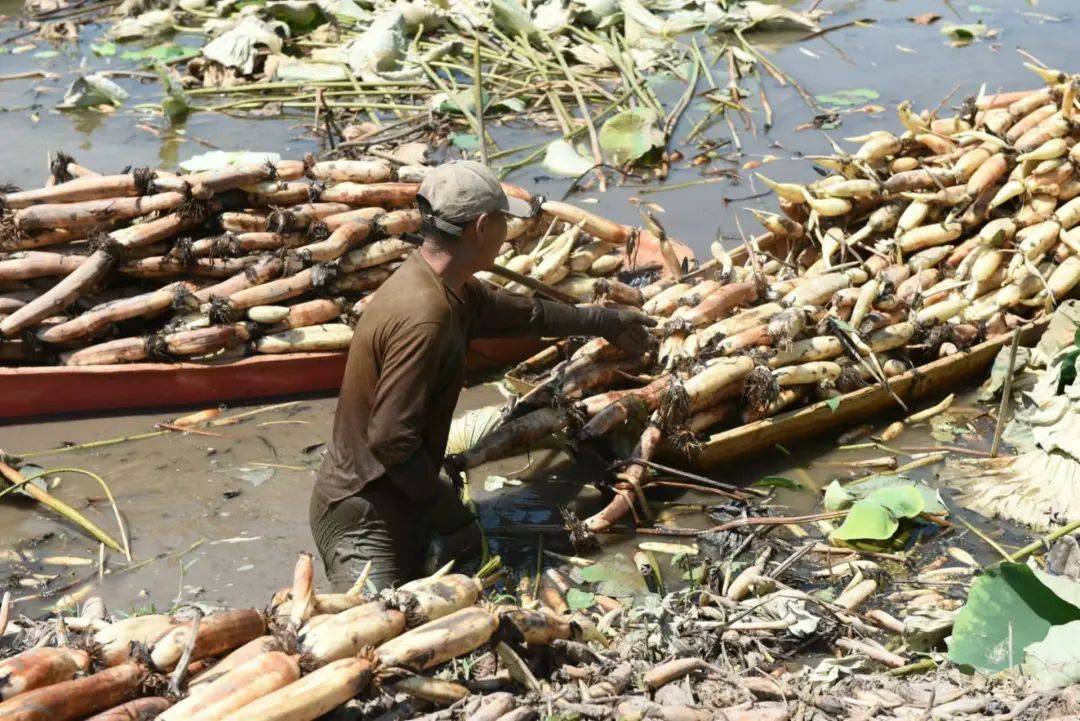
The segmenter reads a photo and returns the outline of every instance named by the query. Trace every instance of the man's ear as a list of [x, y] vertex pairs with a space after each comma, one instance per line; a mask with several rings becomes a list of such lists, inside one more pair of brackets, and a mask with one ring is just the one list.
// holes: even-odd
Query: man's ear
[[505, 216], [497, 212], [489, 212], [481, 215], [476, 221], [476, 230], [478, 237], [488, 238], [497, 235], [501, 235], [505, 233]]
[[490, 213], [482, 213], [475, 221], [475, 226], [477, 237], [484, 237], [486, 233], [490, 232], [490, 226], [493, 221], [492, 214]]

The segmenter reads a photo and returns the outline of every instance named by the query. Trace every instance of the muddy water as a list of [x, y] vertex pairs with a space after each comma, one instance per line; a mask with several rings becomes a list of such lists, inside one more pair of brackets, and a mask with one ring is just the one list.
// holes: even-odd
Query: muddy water
[[[44, 469], [83, 468], [100, 475], [112, 490], [129, 532], [133, 562], [130, 566], [121, 554], [107, 552], [103, 577], [98, 578], [98, 543], [27, 498], [0, 503], [0, 549], [15, 549], [18, 555], [0, 554], [0, 576], [28, 610], [47, 607], [71, 593], [78, 599], [95, 588], [118, 610], [164, 608], [191, 601], [215, 605], [261, 603], [290, 578], [289, 568], [298, 551], [315, 551], [308, 527], [307, 504], [323, 442], [328, 438], [336, 399], [329, 396], [282, 400], [289, 406], [252, 416], [236, 424], [207, 430], [214, 435], [172, 433], [85, 450], [37, 455], [33, 451], [143, 434], [185, 412], [150, 412], [102, 417], [65, 418], [0, 428], [0, 447]], [[470, 493], [495, 553], [503, 554], [510, 564], [532, 565], [538, 532], [547, 535], [547, 549], [568, 552], [563, 535], [527, 526], [561, 523], [557, 507], [567, 506], [579, 512], [594, 508], [601, 496], [595, 488], [581, 486], [589, 481], [589, 470], [552, 449], [488, 465], [470, 474]], [[97, 481], [74, 474], [49, 474], [49, 490], [116, 536], [113, 512]], [[458, 411], [501, 403], [503, 398], [493, 384], [478, 381], [463, 393]], [[265, 404], [230, 406], [223, 416], [264, 408]], [[58, 556], [79, 559], [79, 565], [59, 565], [48, 560]], [[488, 475], [507, 477], [512, 482], [497, 490]]]
[[[80, 467], [101, 474], [111, 487], [131, 534], [134, 563], [130, 571], [122, 556], [107, 553], [103, 581], [97, 583], [97, 545], [29, 501], [0, 502], [0, 549], [21, 549], [22, 561], [0, 560], [0, 577], [24, 597], [40, 592], [25, 575], [36, 573], [59, 593], [101, 591], [117, 611], [195, 601], [216, 604], [261, 603], [286, 581], [296, 552], [314, 549], [307, 528], [306, 509], [317, 445], [326, 438], [335, 400], [321, 396], [220, 429], [221, 437], [175, 434], [88, 451], [34, 458], [43, 468]], [[950, 107], [985, 81], [988, 91], [1036, 86], [1014, 49], [1025, 47], [1051, 66], [1069, 67], [1076, 23], [1074, 2], [1045, 0], [1036, 5], [1000, 0], [979, 3], [909, 0], [905, 2], [825, 2], [825, 28], [873, 17], [874, 24], [846, 27], [814, 39], [770, 38], [762, 50], [812, 96], [864, 88], [879, 94], [870, 103], [887, 107], [909, 98], [917, 108], [935, 107], [948, 95]], [[53, 109], [77, 73], [105, 69], [141, 72], [133, 63], [95, 56], [89, 48], [99, 31], [87, 27], [76, 45], [33, 41], [34, 48], [18, 53], [20, 28], [1, 24], [0, 76], [40, 69], [56, 77], [0, 81], [0, 138], [4, 138], [0, 179], [34, 187], [45, 179], [47, 153], [63, 149], [97, 171], [115, 171], [129, 165], [174, 166], [178, 161], [210, 149], [271, 150], [292, 158], [319, 148], [298, 117], [254, 119], [203, 113], [173, 128], [154, 113], [129, 109], [160, 100], [160, 86], [140, 77], [114, 76], [131, 95], [123, 111], [63, 113]], [[560, 535], [530, 526], [559, 524], [558, 506], [594, 510], [601, 496], [586, 484], [598, 471], [571, 464], [561, 453], [543, 452], [478, 470], [471, 491], [496, 549], [515, 564], [532, 565], [541, 534], [546, 548], [565, 551]], [[604, 195], [584, 193], [573, 197], [620, 221], [637, 222], [636, 210], [627, 201], [636, 196], [663, 205], [667, 230], [702, 253], [719, 230], [730, 244], [736, 242], [735, 212], [746, 206], [775, 207], [748, 173], [703, 185], [704, 172], [683, 162], [664, 184], [616, 187]], [[753, 114], [749, 122], [733, 117], [743, 155], [714, 167], [737, 169], [748, 161], [762, 162], [765, 175], [786, 179], [811, 179], [814, 170], [798, 156], [829, 151], [825, 132], [796, 129], [824, 110], [803, 100], [793, 86], [763, 75], [743, 82]], [[797, 514], [811, 510], [829, 479], [851, 475], [843, 462], [882, 455], [879, 449], [845, 452], [822, 442], [717, 472], [724, 481], [750, 482], [772, 474], [802, 482], [802, 491], [779, 490], [774, 502]], [[156, 412], [0, 425], [0, 448], [14, 453], [146, 431], [177, 412]], [[66, 474], [53, 492], [110, 530], [115, 527], [99, 486], [85, 478]], [[950, 48], [940, 30], [943, 24], [980, 22], [1002, 33], [964, 48]], [[842, 126], [827, 133], [836, 140], [878, 127], [898, 127], [891, 114], [841, 113]], [[516, 172], [510, 179], [538, 193], [560, 197], [570, 184], [534, 167]], [[689, 158], [697, 149], [682, 142], [709, 107], [701, 98], [692, 102], [675, 135]], [[494, 129], [501, 148], [512, 147], [546, 138], [510, 125]], [[463, 395], [462, 408], [500, 401], [492, 387], [478, 387]], [[657, 79], [657, 91], [669, 108], [683, 90], [683, 84]], [[523, 479], [523, 485], [484, 490], [488, 473]], [[923, 428], [893, 441], [896, 447], [932, 445]], [[710, 497], [657, 497], [655, 510], [665, 511], [665, 504], [708, 502]], [[39, 563], [50, 555], [85, 559], [91, 565], [59, 566]], [[765, 131], [759, 94], [763, 88], [774, 113], [772, 130]], [[929, 27], [905, 19], [928, 12], [946, 17]], [[704, 137], [730, 141], [731, 132], [721, 120]], [[726, 64], [720, 61], [713, 75], [718, 87], [727, 84]], [[604, 539], [617, 551], [629, 550], [629, 538]], [[676, 517], [681, 525], [704, 525], [699, 514]], [[1009, 543], [1010, 531], [988, 523], [988, 531]], [[0, 13], [16, 13], [21, 3], [0, 0]], [[45, 604], [29, 600], [19, 608], [29, 612]], [[980, 435], [987, 432], [986, 418], [974, 424]], [[718, 46], [712, 41], [706, 54], [712, 58]]]
[[[129, 572], [121, 554], [108, 553], [103, 583], [97, 584], [98, 544], [29, 500], [0, 503], [0, 549], [18, 548], [31, 563], [0, 562], [0, 575], [16, 586], [16, 597], [32, 596], [41, 591], [25, 576], [28, 569], [49, 577], [49, 590], [74, 583], [71, 592], [90, 587], [80, 581], [88, 578], [118, 610], [147, 607], [168, 608], [183, 600], [225, 605], [264, 602], [270, 592], [289, 580], [289, 568], [299, 550], [315, 551], [308, 528], [307, 509], [313, 470], [319, 464], [321, 445], [329, 435], [335, 398], [294, 399], [288, 407], [259, 414], [236, 424], [209, 430], [215, 436], [173, 433], [89, 450], [27, 458], [43, 468], [78, 467], [100, 473], [114, 494], [129, 531], [134, 565], [146, 564]], [[5, 427], [0, 433], [5, 451], [19, 453], [152, 431], [156, 423], [177, 417], [174, 413], [150, 412], [121, 416], [69, 419]], [[52, 492], [113, 533], [117, 526], [104, 494], [96, 481], [75, 475], [49, 476]], [[521, 492], [514, 510], [501, 510], [502, 500], [480, 500], [481, 513], [488, 519], [510, 519], [530, 505], [527, 492]], [[464, 394], [462, 407], [498, 403], [501, 397], [490, 387], [477, 387]], [[55, 556], [85, 558], [86, 566], [60, 566], [39, 560]], [[529, 519], [547, 521], [548, 511], [534, 498]], [[239, 413], [262, 406], [231, 406], [226, 414]]]
[[[113, 576], [127, 564], [120, 555], [109, 553], [101, 592], [117, 610], [148, 607], [169, 608], [179, 600], [218, 603], [262, 600], [267, 590], [288, 580], [282, 571], [299, 550], [312, 547], [306, 524], [306, 506], [311, 483], [309, 467], [316, 457], [303, 455], [302, 449], [326, 438], [334, 403], [329, 399], [307, 399], [285, 410], [255, 417], [244, 423], [220, 429], [221, 437], [172, 434], [89, 451], [39, 457], [33, 461], [46, 468], [81, 466], [101, 474], [114, 493], [130, 533], [133, 558], [138, 563], [200, 545], [189, 553], [151, 562], [139, 570]], [[93, 559], [96, 565], [71, 568], [39, 566], [41, 572], [64, 575], [50, 585], [96, 576], [97, 544], [28, 501], [0, 505], [0, 546], [10, 548], [31, 543], [33, 556], [62, 555]], [[58, 442], [82, 442], [151, 431], [156, 423], [176, 416], [153, 412], [132, 415], [55, 421], [3, 429], [4, 449], [17, 452], [55, 447]], [[100, 487], [90, 479], [66, 475], [53, 493], [83, 511], [88, 517], [115, 533], [116, 525]], [[33, 595], [34, 588], [21, 588], [23, 595]], [[261, 463], [279, 464], [290, 468], [253, 465]]]
[[[28, 499], [0, 503], [0, 549], [15, 549], [20, 556], [0, 555], [0, 572], [27, 613], [99, 592], [119, 611], [169, 608], [192, 602], [214, 605], [261, 604], [289, 579], [291, 562], [299, 551], [315, 551], [308, 529], [307, 502], [322, 443], [328, 437], [335, 399], [321, 397], [285, 400], [292, 405], [256, 415], [234, 425], [208, 429], [217, 436], [175, 433], [75, 452], [35, 455], [27, 460], [45, 469], [81, 467], [101, 475], [111, 488], [130, 534], [133, 564], [112, 551], [105, 555], [104, 575], [99, 578], [97, 543]], [[603, 469], [575, 462], [558, 450], [542, 450], [478, 468], [470, 473], [470, 494], [493, 551], [520, 573], [534, 569], [540, 549], [573, 554], [561, 529], [560, 507], [584, 516], [598, 509], [604, 498], [592, 484]], [[793, 481], [799, 488], [779, 488], [765, 504], [781, 515], [800, 515], [819, 511], [820, 492], [832, 479], [848, 479], [868, 473], [853, 462], [892, 454], [881, 448], [838, 450], [834, 436], [712, 472], [721, 481], [748, 483], [775, 475]], [[0, 447], [13, 454], [144, 433], [183, 412], [60, 419], [0, 428]], [[51, 491], [111, 532], [117, 528], [110, 508], [97, 482], [75, 474], [49, 475]], [[649, 491], [653, 512], [668, 525], [699, 529], [709, 526], [700, 507], [724, 500], [704, 494]], [[962, 434], [954, 443], [985, 449], [993, 423], [966, 398], [956, 401]], [[955, 517], [972, 520], [1007, 547], [1027, 542], [1013, 528], [966, 513], [951, 501], [948, 489], [941, 490]], [[896, 456], [901, 464], [936, 444], [924, 424], [907, 431], [888, 447], [909, 453]], [[458, 411], [502, 402], [493, 383], [478, 383], [464, 392]], [[629, 556], [646, 537], [625, 534], [601, 537], [605, 551], [629, 566]], [[961, 532], [948, 541], [965, 547], [981, 560], [993, 560], [985, 544]], [[662, 556], [660, 563], [669, 583], [677, 583], [682, 572]], [[934, 484], [934, 466], [905, 474]], [[235, 405], [222, 413], [228, 415], [266, 407], [261, 405]], [[80, 565], [57, 565], [48, 560], [56, 556], [80, 559]], [[796, 541], [800, 531], [777, 531]]]

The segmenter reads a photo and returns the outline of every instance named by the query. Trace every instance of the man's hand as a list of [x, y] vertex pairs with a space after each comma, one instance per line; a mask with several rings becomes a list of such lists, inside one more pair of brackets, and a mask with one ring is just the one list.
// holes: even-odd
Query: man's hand
[[652, 338], [647, 328], [657, 326], [657, 321], [641, 312], [622, 309], [604, 308], [597, 308], [604, 314], [600, 321], [602, 330], [598, 334], [621, 349], [628, 354], [634, 356], [640, 356], [649, 350], [653, 343]]
[[460, 490], [465, 487], [466, 480], [465, 471], [462, 458], [460, 454], [455, 454], [444, 457], [442, 467], [446, 476], [451, 482], [456, 489]]

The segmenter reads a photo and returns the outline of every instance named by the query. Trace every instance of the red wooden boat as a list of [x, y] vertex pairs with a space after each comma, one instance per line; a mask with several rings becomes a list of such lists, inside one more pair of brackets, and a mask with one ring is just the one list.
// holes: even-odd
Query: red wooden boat
[[[335, 390], [339, 387], [345, 366], [346, 352], [335, 352], [262, 355], [226, 362], [143, 363], [94, 366], [52, 366], [0, 368], [0, 420], [53, 414], [220, 403], [226, 401]], [[541, 348], [537, 339], [500, 339], [474, 342], [469, 349], [468, 364], [471, 369], [502, 366], [524, 359]], [[638, 268], [662, 263], [656, 239], [645, 230], [638, 236], [635, 264]], [[681, 245], [675, 245], [680, 256], [692, 256], [692, 251]]]

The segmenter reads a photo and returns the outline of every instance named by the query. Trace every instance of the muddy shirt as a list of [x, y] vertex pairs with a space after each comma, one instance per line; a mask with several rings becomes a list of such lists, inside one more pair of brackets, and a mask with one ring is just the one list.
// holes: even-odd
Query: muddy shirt
[[376, 291], [357, 324], [351, 345], [328, 450], [316, 481], [314, 501], [325, 506], [357, 493], [372, 481], [385, 475], [416, 503], [425, 503], [434, 495], [453, 412], [464, 380], [466, 348], [472, 338], [535, 334], [532, 299], [490, 289], [474, 278], [457, 294], [447, 287], [417, 251]]

